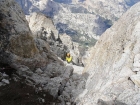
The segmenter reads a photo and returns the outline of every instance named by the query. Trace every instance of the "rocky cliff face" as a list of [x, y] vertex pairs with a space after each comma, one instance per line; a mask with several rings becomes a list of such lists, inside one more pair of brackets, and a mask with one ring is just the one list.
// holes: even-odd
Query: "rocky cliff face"
[[[36, 37], [34, 39], [24, 15], [18, 5], [12, 0], [1, 0], [0, 3], [1, 4], [0, 11], [0, 68], [1, 71], [1, 63], [5, 63], [16, 69], [19, 76], [24, 77], [26, 82], [35, 88], [37, 92], [44, 91], [49, 92], [49, 94], [61, 101], [57, 105], [97, 105], [126, 105], [140, 105], [140, 89], [139, 91], [140, 83], [140, 65], [140, 30], [140, 2], [133, 7], [125, 14], [122, 17], [122, 18], [103, 34], [93, 49], [92, 53], [92, 57], [87, 65], [83, 74], [79, 73], [83, 68], [80, 68], [76, 66], [72, 66], [77, 69], [75, 70], [70, 66], [65, 66], [50, 49], [49, 45], [46, 41]], [[9, 84], [9, 81], [6, 81], [7, 75], [0, 73], [0, 85]], [[53, 105], [56, 103], [50, 103]], [[43, 100], [41, 104], [43, 104]]]
[[140, 30], [140, 3], [138, 3], [128, 10], [121, 18], [117, 23], [116, 23], [102, 35], [99, 41], [98, 41], [93, 49], [92, 53], [92, 57], [89, 61], [89, 63], [85, 69], [86, 73], [90, 74], [86, 83], [86, 85], [85, 94], [82, 96], [81, 101], [79, 105], [115, 105], [126, 105], [124, 104], [131, 105], [139, 105], [140, 103], [140, 89], [139, 91], [140, 83], [139, 75], [140, 65]]
[[51, 18], [48, 17], [41, 13], [37, 13], [35, 12], [30, 15], [27, 15], [26, 18], [29, 24], [29, 26], [31, 30], [33, 33], [34, 36], [35, 34], [35, 37], [39, 36], [39, 31], [43, 30], [46, 31], [46, 36], [48, 37], [53, 33], [56, 40], [58, 37], [58, 32], [54, 25], [54, 24]]
[[[0, 11], [1, 15], [0, 16], [0, 29], [1, 27], [0, 34], [1, 32], [0, 39], [0, 62], [3, 63], [9, 63], [10, 65], [19, 64], [24, 64], [29, 66], [30, 67], [32, 66], [33, 68], [38, 65], [38, 66], [42, 66], [46, 64], [47, 63], [46, 59], [45, 59], [40, 55], [33, 38], [27, 22], [23, 13], [20, 7], [12, 0], [1, 0], [0, 3], [1, 4]], [[36, 62], [41, 61], [40, 64]], [[31, 60], [34, 62], [31, 62], [30, 61]], [[8, 9], [7, 7], [8, 5]]]
[[[1, 18], [0, 27], [1, 27], [0, 34], [1, 32], [0, 39], [0, 62], [3, 63], [7, 63], [14, 66], [15, 67], [19, 67], [19, 65], [24, 65], [30, 68], [35, 68], [44, 66], [50, 62], [52, 60], [56, 61], [59, 59], [51, 52], [48, 44], [42, 40], [36, 39], [35, 37], [33, 38], [32, 32], [31, 32], [27, 21], [25, 18], [25, 16], [22, 11], [20, 7], [12, 0], [8, 1], [3, 1], [3, 0], [0, 2], [2, 6], [1, 5], [0, 11], [1, 15], [0, 20]], [[57, 36], [57, 32], [54, 31], [54, 32]], [[48, 21], [48, 23], [50, 22], [52, 21]], [[47, 57], [49, 56], [50, 58]], [[8, 9], [7, 7], [8, 5]], [[50, 26], [51, 28], [51, 25]]]
[[40, 13], [33, 13], [30, 15], [26, 16], [27, 19], [29, 23], [29, 26], [31, 30], [32, 31], [35, 38], [38, 38], [43, 40], [47, 42], [45, 43], [49, 43], [50, 47], [50, 51], [51, 50], [58, 56], [63, 60], [65, 60], [65, 56], [66, 52], [70, 52], [73, 57], [73, 61], [76, 65], [80, 65], [82, 64], [81, 55], [79, 51], [79, 44], [74, 42], [73, 43], [71, 37], [65, 34], [63, 35], [58, 35], [58, 32], [53, 23], [51, 18], [45, 16], [44, 14]]
[[[25, 85], [30, 85], [29, 87], [34, 90], [37, 94], [36, 98], [38, 99], [40, 104], [51, 105], [57, 104], [58, 105], [74, 104], [74, 100], [83, 89], [85, 84], [85, 79], [86, 79], [88, 75], [83, 76], [81, 77], [83, 68], [81, 67], [74, 66], [77, 70], [76, 72], [73, 68], [72, 65], [64, 65], [63, 61], [57, 58], [59, 57], [54, 54], [58, 49], [54, 49], [54, 51], [53, 52], [51, 48], [50, 43], [46, 41], [46, 40], [39, 37], [35, 37], [35, 34], [32, 34], [32, 33], [29, 28], [28, 23], [25, 18], [25, 16], [20, 8], [16, 3], [14, 0], [1, 0], [0, 3], [1, 7], [0, 8], [0, 29], [1, 27], [0, 34], [0, 86], [3, 86], [8, 84], [10, 87], [14, 87], [15, 92], [10, 88], [6, 89], [8, 93], [7, 97], [13, 93], [17, 92], [18, 96], [15, 94], [12, 96], [16, 97], [18, 97], [17, 101], [13, 101], [13, 97], [8, 98], [8, 104], [9, 103], [14, 105], [18, 103], [27, 104], [34, 102], [31, 100], [22, 103], [20, 99], [26, 96], [19, 95], [20, 91], [19, 91], [21, 87], [25, 86], [25, 90], [26, 90], [27, 86]], [[50, 35], [49, 31], [43, 30], [47, 27], [52, 25], [52, 21], [43, 15], [42, 15], [35, 14], [35, 17], [41, 19], [42, 17], [43, 16], [44, 22], [48, 22], [48, 26], [42, 23], [42, 26], [46, 27], [40, 32], [44, 32], [44, 33], [40, 35], [44, 35], [46, 31], [48, 35], [49, 33]], [[0, 91], [2, 94], [0, 95], [1, 99], [0, 102], [3, 105], [7, 104], [6, 100], [5, 102], [4, 100], [5, 94], [2, 90]], [[54, 102], [45, 103], [46, 97], [52, 97], [57, 100], [59, 100], [58, 102], [54, 101]], [[17, 81], [21, 83], [26, 83], [20, 87], [15, 86], [17, 85]], [[30, 25], [34, 26], [33, 29], [37, 29], [41, 26], [36, 27], [38, 26], [31, 24]], [[7, 68], [10, 73], [10, 75], [5, 74], [7, 70]], [[27, 96], [28, 98], [32, 95], [28, 93], [23, 93], [29, 96]], [[55, 38], [54, 40], [48, 39], [51, 40], [51, 44], [54, 44]], [[17, 73], [12, 74], [11, 71], [15, 71]], [[54, 46], [57, 48], [62, 48], [59, 46]], [[76, 84], [80, 84], [79, 88]], [[31, 23], [34, 22], [29, 19]], [[6, 87], [0, 87], [4, 89]], [[12, 84], [16, 84], [16, 85], [13, 86]], [[36, 20], [35, 22], [37, 24], [38, 24]], [[34, 31], [32, 32], [34, 33], [36, 32]], [[26, 92], [23, 90], [22, 92]], [[41, 20], [40, 23], [42, 22]], [[12, 69], [14, 68], [15, 70]], [[46, 95], [49, 94], [48, 96]]]

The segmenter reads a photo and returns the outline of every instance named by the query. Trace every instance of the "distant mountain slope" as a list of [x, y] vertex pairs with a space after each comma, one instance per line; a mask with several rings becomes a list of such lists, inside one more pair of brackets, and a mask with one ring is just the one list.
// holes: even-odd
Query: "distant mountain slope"
[[42, 1], [38, 0], [16, 0], [22, 7], [22, 8], [26, 14], [29, 14], [33, 12], [41, 12], [53, 18], [54, 23], [60, 34], [61, 33], [65, 33], [69, 35], [73, 38], [73, 41], [76, 41], [80, 43], [91, 43], [95, 40], [93, 39], [98, 39], [101, 34], [107, 29], [110, 28], [115, 21], [118, 20], [123, 13], [131, 6], [139, 1], [140, 0], [40, 0]]

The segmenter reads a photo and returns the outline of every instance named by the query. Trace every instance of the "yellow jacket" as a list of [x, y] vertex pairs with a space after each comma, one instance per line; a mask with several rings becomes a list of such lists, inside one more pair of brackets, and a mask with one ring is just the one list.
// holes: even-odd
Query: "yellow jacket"
[[69, 64], [72, 60], [72, 56], [68, 57], [66, 55], [66, 60]]

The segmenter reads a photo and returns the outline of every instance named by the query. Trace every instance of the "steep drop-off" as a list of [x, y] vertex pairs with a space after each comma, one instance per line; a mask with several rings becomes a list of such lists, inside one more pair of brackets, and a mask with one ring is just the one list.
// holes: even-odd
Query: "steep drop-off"
[[[82, 65], [81, 57], [82, 53], [79, 52], [80, 48], [79, 50], [79, 44], [72, 41], [71, 37], [65, 34], [66, 35], [58, 35], [58, 32], [53, 23], [52, 19], [48, 17], [41, 13], [33, 13], [30, 15], [26, 16], [27, 20], [28, 20], [29, 26], [32, 32], [33, 32], [33, 36], [36, 38], [42, 39], [43, 40], [47, 42], [45, 43], [49, 43], [50, 49], [53, 52], [59, 57], [63, 60], [65, 60], [65, 58], [66, 52], [70, 52], [73, 57], [73, 62], [77, 65]], [[84, 54], [84, 49], [83, 52]]]
[[[64, 65], [63, 61], [59, 59], [55, 52], [57, 49], [52, 50], [48, 40], [45, 40], [39, 37], [35, 37], [30, 30], [27, 22], [23, 13], [21, 9], [14, 0], [1, 0], [0, 3], [1, 7], [0, 8], [0, 51], [0, 93], [1, 100], [0, 98], [0, 104], [3, 105], [9, 104], [13, 105], [20, 104], [30, 105], [32, 104], [36, 105], [40, 104], [41, 105], [54, 105], [54, 104], [58, 105], [75, 104], [74, 100], [75, 100], [78, 95], [83, 91], [88, 74], [81, 75], [83, 69], [82, 67], [74, 66], [70, 64], [66, 64]], [[45, 22], [52, 25], [52, 21], [43, 15], [37, 16], [40, 17], [44, 16]], [[54, 48], [59, 48], [60, 43], [57, 44], [57, 41], [52, 39], [52, 44], [56, 44], [59, 45]], [[76, 71], [72, 68], [76, 68]], [[77, 87], [78, 83], [80, 85]], [[43, 32], [45, 31], [40, 31]]]
[[94, 45], [95, 39], [99, 39], [99, 37], [106, 29], [111, 27], [114, 22], [119, 19], [122, 14], [126, 12], [126, 10], [136, 3], [140, 1], [138, 0], [40, 0], [42, 1], [38, 0], [15, 0], [19, 3], [26, 14], [29, 14], [33, 12], [41, 12], [47, 15], [48, 16], [52, 17], [53, 20], [56, 27], [59, 32], [60, 33], [65, 34], [65, 33], [71, 36], [73, 40], [81, 44], [87, 44]]

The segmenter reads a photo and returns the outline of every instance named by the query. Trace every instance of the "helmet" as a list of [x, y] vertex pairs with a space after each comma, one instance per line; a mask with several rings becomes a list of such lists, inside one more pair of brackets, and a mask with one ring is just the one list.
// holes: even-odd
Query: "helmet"
[[70, 53], [67, 53], [68, 58], [70, 55]]

